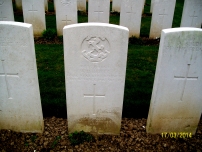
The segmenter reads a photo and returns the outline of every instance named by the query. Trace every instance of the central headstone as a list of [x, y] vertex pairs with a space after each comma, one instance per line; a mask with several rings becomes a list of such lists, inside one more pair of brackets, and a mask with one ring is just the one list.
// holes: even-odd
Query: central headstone
[[96, 22], [109, 23], [109, 19], [110, 5], [110, 0], [89, 0], [88, 5], [88, 22]]
[[174, 133], [180, 136], [180, 133], [191, 134], [195, 134], [197, 127], [202, 111], [202, 96], [201, 92], [202, 88], [202, 69], [201, 71], [202, 63], [202, 29], [192, 28], [175, 28], [173, 29], [166, 29], [162, 31], [158, 58], [156, 71], [152, 95], [151, 102], [147, 124], [147, 132], [150, 133]]
[[141, 18], [142, 10], [143, 6], [144, 8], [144, 1], [142, 0], [122, 0], [121, 10], [120, 17], [120, 25], [124, 26], [128, 28], [129, 28], [129, 33], [130, 38], [132, 36], [139, 37], [140, 33]]
[[[81, 24], [65, 26], [63, 30], [64, 42], [65, 73], [66, 85], [67, 110], [68, 122], [68, 127], [69, 133], [76, 131], [84, 131], [99, 134], [119, 134], [121, 125], [123, 99], [125, 78], [127, 54], [128, 38], [128, 29], [124, 27], [120, 26], [102, 23], [84, 23]], [[68, 35], [75, 35], [71, 36]]]
[[59, 36], [63, 34], [63, 30], [62, 32], [64, 26], [71, 24], [73, 24], [77, 23], [77, 1], [75, 0], [56, 0], [54, 1], [56, 8], [56, 13], [57, 29], [57, 33]]
[[16, 22], [6, 22], [2, 21], [0, 24], [0, 129], [8, 129], [16, 131], [25, 132], [37, 132], [42, 133], [44, 124], [43, 119], [41, 104], [37, 71], [34, 44], [33, 33], [33, 29], [31, 24], [22, 23]]

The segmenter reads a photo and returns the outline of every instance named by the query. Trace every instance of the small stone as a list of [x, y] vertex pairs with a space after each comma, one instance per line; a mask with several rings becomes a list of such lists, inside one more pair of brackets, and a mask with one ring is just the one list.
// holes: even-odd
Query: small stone
[[128, 130], [131, 131], [133, 130], [133, 124], [129, 124], [128, 126]]
[[165, 147], [167, 147], [167, 145], [165, 144], [162, 145]]
[[45, 148], [48, 144], [48, 141], [44, 142], [44, 146]]
[[62, 147], [63, 146], [67, 144], [67, 143], [68, 142], [64, 141], [62, 142], [61, 143]]
[[78, 145], [76, 145], [75, 148], [78, 148]]
[[61, 133], [62, 135], [65, 134], [66, 131], [62, 131]]
[[13, 143], [12, 141], [10, 145], [14, 145], [14, 141]]

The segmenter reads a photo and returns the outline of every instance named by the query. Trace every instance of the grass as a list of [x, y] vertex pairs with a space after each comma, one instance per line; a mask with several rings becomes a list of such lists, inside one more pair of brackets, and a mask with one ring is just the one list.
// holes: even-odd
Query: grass
[[[125, 86], [124, 98], [123, 111], [123, 117], [147, 117], [151, 96], [153, 84], [156, 65], [158, 50], [158, 46], [155, 45], [147, 46], [141, 44], [141, 39], [137, 39], [138, 43], [129, 44], [128, 49], [128, 54], [126, 75]], [[66, 104], [65, 87], [64, 64], [63, 45], [59, 45], [53, 44], [49, 45], [39, 44], [35, 44], [37, 63], [39, 81], [43, 113], [45, 117], [49, 116], [66, 117]], [[142, 17], [141, 28], [141, 37], [148, 37], [149, 35], [151, 21], [150, 6], [150, 0], [147, 0], [144, 9], [144, 17]], [[184, 2], [184, 0], [176, 0], [176, 5], [174, 17], [173, 22], [173, 27], [179, 27], [181, 19], [182, 10]], [[56, 19], [55, 15], [46, 15], [46, 28], [56, 30]], [[88, 21], [88, 17], [86, 13], [78, 12], [78, 22], [80, 23]], [[110, 23], [119, 25], [119, 13], [110, 16]], [[23, 20], [22, 14], [15, 14], [15, 20], [22, 22]], [[53, 3], [49, 3], [49, 11], [53, 11], [54, 7]]]

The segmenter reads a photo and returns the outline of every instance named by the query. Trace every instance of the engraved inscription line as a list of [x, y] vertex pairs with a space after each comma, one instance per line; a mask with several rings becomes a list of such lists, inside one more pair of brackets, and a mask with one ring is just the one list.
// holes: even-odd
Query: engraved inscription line
[[65, 22], [66, 26], [67, 25], [69, 24], [67, 23], [72, 21], [67, 19], [67, 15], [66, 14], [66, 19], [61, 21], [64, 22]]
[[132, 5], [130, 8], [130, 11], [126, 12], [129, 16], [130, 19], [128, 20], [131, 20], [131, 16], [132, 14], [136, 14], [136, 10], [135, 13], [132, 8]]
[[99, 1], [98, 7], [98, 11], [93, 11], [98, 14], [98, 22], [100, 19], [100, 14], [105, 12], [101, 11], [103, 10], [100, 10], [100, 3]]
[[168, 14], [167, 15], [164, 7], [163, 12], [164, 13], [159, 13], [160, 18], [162, 15], [163, 18], [161, 23], [163, 23], [161, 25], [163, 26], [165, 16], [169, 15]]
[[191, 25], [193, 25], [194, 19], [198, 17], [198, 16], [195, 15], [196, 12], [194, 11], [193, 15], [190, 15], [190, 16], [192, 19]]
[[6, 73], [5, 67], [4, 64], [4, 60], [0, 60], [2, 61], [3, 71], [3, 73], [0, 73], [0, 76], [4, 76], [5, 78], [6, 85], [8, 94], [8, 99], [12, 99], [9, 88], [8, 87], [8, 82], [7, 77], [15, 77], [19, 78], [18, 73]]
[[93, 115], [97, 115], [95, 113], [95, 98], [98, 97], [105, 97], [105, 95], [100, 95], [95, 93], [96, 91], [95, 92], [96, 84], [93, 84], [93, 94], [84, 94], [84, 97], [93, 97]]
[[190, 64], [188, 64], [186, 74], [186, 76], [174, 76], [174, 79], [180, 80], [184, 80], [183, 86], [183, 90], [182, 91], [180, 100], [182, 101], [185, 89], [187, 80], [198, 80], [198, 77], [188, 77], [189, 72], [190, 68]]
[[[33, 14], [39, 10], [34, 10], [33, 5], [32, 3], [31, 8], [31, 10], [28, 10], [29, 12]], [[35, 16], [34, 15], [32, 16], [33, 22], [34, 24], [35, 22]], [[33, 24], [33, 26], [34, 26], [34, 25]]]

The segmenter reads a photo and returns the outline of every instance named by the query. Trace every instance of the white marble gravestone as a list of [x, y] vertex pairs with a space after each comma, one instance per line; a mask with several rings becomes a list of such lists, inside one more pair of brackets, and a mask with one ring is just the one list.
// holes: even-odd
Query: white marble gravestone
[[12, 0], [0, 0], [0, 21], [14, 21], [14, 16], [13, 11]]
[[44, 127], [40, 96], [38, 79], [36, 63], [34, 43], [32, 26], [31, 24], [16, 22], [2, 21], [0, 24], [0, 129], [7, 129], [22, 132], [35, 132], [42, 133]]
[[24, 21], [25, 23], [29, 23], [33, 25], [34, 36], [38, 37], [41, 36], [43, 31], [46, 30], [45, 16], [44, 1], [40, 0], [22, 0], [23, 9], [23, 13]]
[[150, 33], [149, 37], [151, 38], [155, 38], [160, 37], [162, 29], [171, 28], [172, 26], [172, 24], [174, 12], [176, 0], [155, 0], [152, 13], [152, 20], [151, 22]]
[[77, 23], [77, 1], [73, 0], [65, 0], [67, 1], [63, 0], [64, 1], [59, 0], [55, 0], [56, 12], [56, 16], [57, 30], [57, 34], [59, 35], [63, 35], [63, 28], [64, 26]]
[[166, 29], [162, 31], [156, 71], [153, 89], [149, 114], [147, 121], [147, 133], [161, 133], [165, 132], [170, 133], [190, 133], [195, 134], [197, 127], [202, 111], [202, 96], [201, 92], [202, 88], [202, 69], [201, 71], [202, 63], [202, 29], [192, 28], [175, 28], [171, 29]]
[[194, 27], [201, 28], [202, 24], [202, 0], [185, 0], [183, 10], [182, 18], [181, 23], [181, 27]]
[[119, 12], [120, 12], [121, 5], [121, 1], [123, 0], [113, 0], [112, 5], [112, 11]]
[[[128, 36], [128, 29], [121, 26], [103, 23], [84, 23], [82, 24], [78, 24], [66, 26], [63, 29], [64, 45], [65, 75], [66, 85], [67, 113], [68, 119], [68, 129], [69, 133], [76, 131], [84, 131], [99, 134], [119, 134], [121, 126], [122, 111], [124, 88], [127, 56]], [[73, 35], [75, 36], [68, 36]]]
[[89, 0], [88, 5], [88, 22], [96, 22], [109, 23], [110, 4], [110, 0]]
[[86, 0], [77, 0], [77, 7], [79, 11], [87, 12], [86, 11]]
[[142, 9], [144, 5], [144, 1], [142, 0], [122, 0], [121, 10], [120, 17], [120, 25], [124, 26], [128, 28], [129, 28], [129, 34], [130, 38], [132, 36], [139, 37], [140, 33], [141, 20], [142, 10]]
[[16, 8], [17, 10], [22, 11], [22, 0], [15, 0]]

